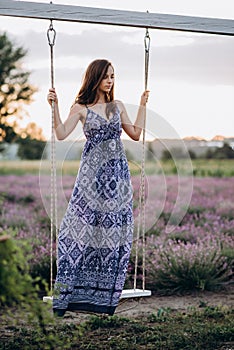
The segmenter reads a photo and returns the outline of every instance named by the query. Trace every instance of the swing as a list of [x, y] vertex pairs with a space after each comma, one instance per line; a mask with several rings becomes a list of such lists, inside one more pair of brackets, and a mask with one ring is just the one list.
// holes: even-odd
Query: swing
[[[145, 137], [146, 115], [145, 115], [143, 128], [141, 168], [139, 203], [139, 218], [137, 227], [136, 248], [135, 265], [133, 289], [123, 289], [120, 299], [137, 298], [151, 296], [151, 291], [145, 289]], [[56, 236], [56, 259], [58, 256], [58, 246], [57, 211], [57, 200], [56, 177], [56, 157], [54, 123], [54, 101], [52, 101], [51, 111], [52, 115], [51, 134], [51, 194], [50, 213], [51, 217], [50, 234], [50, 290], [51, 296], [43, 296], [43, 302], [52, 302], [53, 298], [52, 294], [53, 292], [53, 237]], [[52, 19], [49, 28], [47, 31], [47, 37], [50, 50], [51, 72], [50, 70], [51, 78], [51, 87], [54, 88], [54, 54], [53, 49], [55, 44], [56, 32], [53, 26]], [[144, 39], [145, 53], [145, 90], [147, 90], [148, 80], [150, 38], [148, 29], [147, 27]], [[141, 238], [142, 240], [142, 285], [141, 289], [137, 288], [138, 257], [139, 253], [139, 243]]]
[[[134, 284], [133, 289], [123, 289], [120, 299], [127, 298], [145, 297], [151, 295], [151, 291], [145, 289], [145, 134], [146, 118], [144, 118], [143, 132], [142, 147], [141, 170], [140, 184], [139, 205], [139, 212], [140, 216], [138, 222], [137, 228], [136, 249], [135, 263], [134, 280]], [[146, 32], [144, 40], [145, 50], [145, 90], [147, 90], [148, 82], [149, 55], [150, 43], [150, 38], [148, 28], [146, 28]], [[136, 289], [137, 281], [138, 257], [139, 251], [139, 241], [142, 232], [142, 289]]]

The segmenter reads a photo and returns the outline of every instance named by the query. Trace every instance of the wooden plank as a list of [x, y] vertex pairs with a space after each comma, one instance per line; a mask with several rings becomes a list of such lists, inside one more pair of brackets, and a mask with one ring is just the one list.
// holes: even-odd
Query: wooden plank
[[124, 289], [121, 294], [120, 299], [131, 298], [139, 298], [144, 297], [151, 296], [151, 292], [150, 290], [134, 289]]
[[43, 298], [43, 302], [48, 303], [52, 303], [53, 301], [53, 296], [44, 296]]
[[[121, 294], [120, 299], [131, 298], [139, 298], [144, 297], [151, 296], [151, 293], [152, 294], [150, 290], [134, 289], [124, 289]], [[43, 302], [50, 303], [54, 302], [53, 301], [53, 296], [44, 296], [43, 298]]]
[[96, 8], [76, 6], [66, 5], [61, 5], [23, 1], [5, 0], [0, 0], [0, 15], [7, 16], [41, 19], [50, 19], [62, 21], [77, 22], [91, 23], [135, 27], [146, 27], [156, 29], [173, 30], [191, 32], [234, 36], [234, 20], [211, 18], [196, 17], [175, 15], [140, 12]]

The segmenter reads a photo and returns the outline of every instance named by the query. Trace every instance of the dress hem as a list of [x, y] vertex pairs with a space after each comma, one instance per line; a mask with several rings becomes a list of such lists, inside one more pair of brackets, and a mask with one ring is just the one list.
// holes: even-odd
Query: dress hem
[[59, 316], [64, 316], [65, 312], [68, 311], [85, 311], [94, 313], [107, 314], [111, 316], [114, 314], [116, 307], [117, 306], [112, 306], [98, 305], [86, 303], [69, 303], [67, 309], [63, 309], [53, 308], [54, 315], [55, 314]]

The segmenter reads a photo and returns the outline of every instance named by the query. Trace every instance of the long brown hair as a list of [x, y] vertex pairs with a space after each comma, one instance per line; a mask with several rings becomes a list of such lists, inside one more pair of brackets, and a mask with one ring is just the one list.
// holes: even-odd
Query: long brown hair
[[[75, 103], [78, 103], [82, 105], [91, 105], [96, 103], [98, 99], [98, 88], [101, 82], [104, 78], [110, 65], [112, 66], [111, 62], [105, 59], [97, 59], [90, 63], [85, 73], [81, 88], [77, 96], [76, 95]], [[114, 84], [109, 93], [106, 93], [105, 98], [105, 102], [112, 102], [114, 99]]]

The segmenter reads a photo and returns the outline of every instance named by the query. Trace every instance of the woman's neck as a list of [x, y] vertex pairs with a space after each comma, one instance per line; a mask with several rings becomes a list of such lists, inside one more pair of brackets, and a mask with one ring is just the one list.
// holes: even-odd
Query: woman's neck
[[100, 93], [102, 94], [97, 94], [99, 95], [97, 99], [96, 104], [105, 104], [106, 102], [106, 97], [104, 93]]
[[99, 98], [96, 102], [96, 104], [105, 104], [106, 103], [105, 99], [101, 99]]

